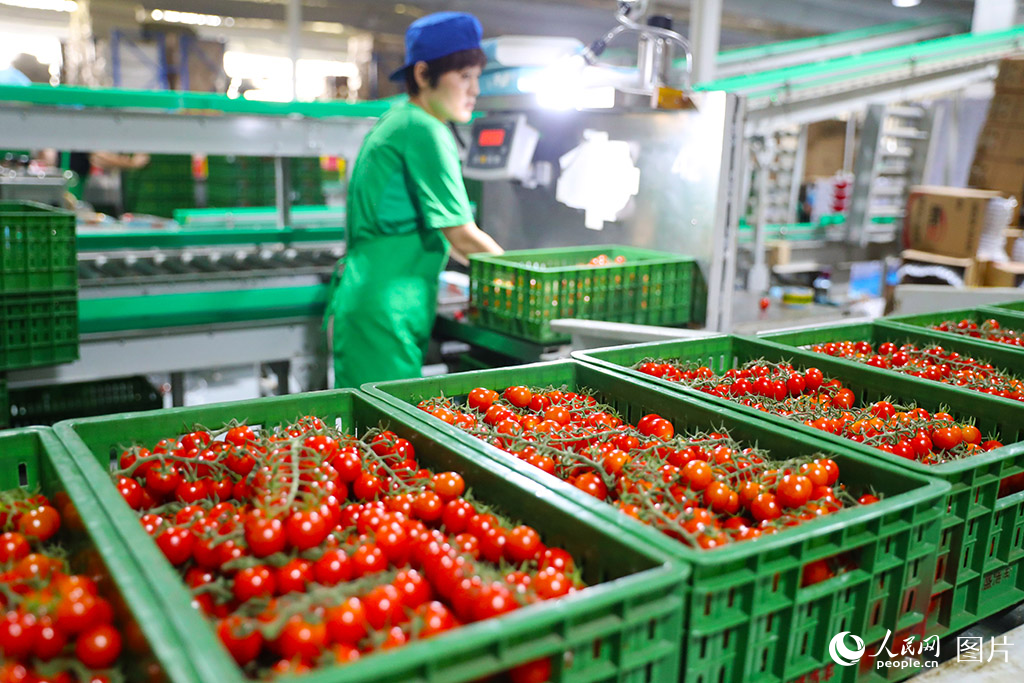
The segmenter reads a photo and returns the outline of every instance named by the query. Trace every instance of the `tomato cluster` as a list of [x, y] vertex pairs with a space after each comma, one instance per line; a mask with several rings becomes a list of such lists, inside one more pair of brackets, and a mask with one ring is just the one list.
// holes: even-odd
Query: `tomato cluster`
[[602, 253], [590, 260], [588, 265], [593, 266], [606, 266], [612, 264], [622, 264], [626, 262], [626, 258], [621, 255], [611, 258], [606, 254]]
[[936, 464], [970, 456], [1002, 446], [994, 437], [984, 441], [979, 430], [971, 424], [958, 422], [946, 412], [931, 413], [919, 407], [896, 405], [887, 400], [859, 404], [854, 393], [837, 379], [828, 378], [817, 368], [797, 369], [787, 363], [771, 363], [761, 360], [750, 361], [719, 375], [707, 366], [670, 360], [643, 360], [635, 366], [638, 371], [692, 387], [703, 392], [793, 420], [908, 459], [914, 459], [926, 464]]
[[839, 466], [824, 456], [779, 462], [771, 460], [766, 452], [737, 443], [724, 432], [677, 434], [672, 422], [655, 414], [644, 415], [635, 426], [624, 421], [610, 406], [600, 404], [592, 395], [556, 389], [512, 386], [500, 394], [482, 386], [469, 393], [464, 404], [444, 397], [423, 401], [418, 407], [569, 483], [592, 496], [686, 544], [706, 549], [755, 538], [837, 511], [851, 504], [877, 502], [875, 495], [865, 492], [858, 501], [839, 481]]
[[838, 341], [810, 346], [812, 351], [863, 363], [870, 366], [952, 385], [1013, 400], [1024, 401], [1024, 381], [1017, 377], [984, 361], [952, 351], [948, 351], [935, 343], [922, 348], [912, 343], [898, 344], [890, 342], [879, 343], [877, 350], [867, 341]]
[[0, 494], [0, 566], [0, 604], [4, 609], [0, 629], [0, 646], [4, 659], [0, 672], [0, 682], [17, 681], [28, 683], [107, 683], [120, 677], [113, 669], [122, 651], [122, 633], [114, 624], [114, 611], [110, 603], [100, 595], [96, 580], [89, 576], [71, 573], [60, 548], [50, 541], [61, 527], [61, 515], [45, 496], [15, 490]]
[[[239, 665], [253, 677], [305, 671], [322, 664], [350, 662], [369, 652], [389, 649], [453, 629], [459, 625], [498, 616], [535, 602], [563, 596], [584, 587], [570, 553], [544, 544], [537, 529], [509, 521], [469, 494], [462, 476], [455, 471], [433, 472], [418, 465], [413, 443], [389, 431], [369, 430], [359, 439], [309, 416], [294, 424], [261, 431], [235, 424], [216, 434], [200, 430], [160, 441], [151, 449], [138, 446], [123, 452], [115, 478], [121, 494], [193, 593], [195, 606], [215, 621], [218, 636]], [[541, 658], [509, 672], [513, 681], [546, 680], [552, 662]]]
[[930, 328], [949, 333], [957, 334], [999, 343], [1017, 346], [1024, 346], [1024, 330], [1018, 330], [1003, 328], [997, 320], [991, 319], [986, 320], [979, 324], [971, 320], [965, 319], [958, 321], [944, 321]]

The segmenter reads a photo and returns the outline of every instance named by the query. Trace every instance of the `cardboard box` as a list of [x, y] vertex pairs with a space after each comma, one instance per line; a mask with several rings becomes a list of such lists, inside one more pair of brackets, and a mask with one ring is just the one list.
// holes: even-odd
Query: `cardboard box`
[[766, 252], [766, 261], [768, 266], [773, 267], [779, 265], [785, 265], [791, 263], [792, 251], [790, 242], [783, 240], [765, 240]]
[[837, 120], [827, 120], [808, 124], [806, 146], [804, 161], [804, 182], [813, 181], [819, 178], [830, 178], [843, 169], [846, 137], [846, 122]]
[[1000, 63], [998, 75], [995, 82], [997, 91], [1024, 91], [1024, 56], [1002, 58]]
[[988, 203], [991, 198], [1001, 196], [998, 192], [982, 190], [934, 186], [916, 186], [910, 189], [904, 227], [904, 245], [909, 249], [952, 257], [970, 259], [975, 256], [984, 226]]
[[988, 262], [984, 280], [984, 286], [995, 287], [1019, 287], [1024, 281], [1024, 263], [1018, 262], [1006, 262], [1002, 263], [992, 262]]
[[[969, 287], [982, 286], [987, 270], [987, 262], [978, 261], [972, 258], [958, 258], [912, 249], [907, 249], [900, 253], [904, 264], [917, 264], [941, 266], [951, 269], [963, 280], [964, 286]], [[901, 283], [913, 283], [916, 281], [905, 276]]]
[[1001, 92], [997, 91], [991, 102], [985, 127], [996, 125], [1006, 126], [1011, 125], [1024, 125], [1024, 92]]
[[1024, 192], [1024, 163], [991, 159], [979, 159], [972, 165], [969, 177], [969, 186], [998, 192], [1008, 196], [1013, 196], [1017, 199], [1019, 206]]
[[1024, 167], [1024, 128], [1000, 126], [994, 125], [984, 127], [978, 138], [974, 160], [975, 164], [992, 161], [1003, 161]]

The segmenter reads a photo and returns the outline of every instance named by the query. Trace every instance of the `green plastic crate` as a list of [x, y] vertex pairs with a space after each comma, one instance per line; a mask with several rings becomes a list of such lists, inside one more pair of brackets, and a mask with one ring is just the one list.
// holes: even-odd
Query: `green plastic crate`
[[11, 422], [11, 415], [9, 405], [9, 396], [6, 378], [0, 377], [0, 429], [10, 426]]
[[[838, 341], [867, 341], [877, 349], [878, 345], [887, 342], [899, 344], [910, 342], [920, 347], [937, 344], [948, 350], [988, 362], [997, 368], [1012, 374], [1024, 375], [1024, 355], [1009, 348], [1004, 349], [1002, 344], [981, 343], [975, 340], [958, 335], [953, 340], [935, 331], [913, 328], [908, 328], [897, 331], [892, 328], [869, 323], [847, 323], [760, 334], [758, 339], [788, 346], [804, 347]], [[836, 361], [858, 365], [865, 365], [856, 361], [821, 354]], [[972, 396], [978, 393], [955, 385], [943, 384], [943, 386], [959, 391], [966, 391]], [[903, 378], [926, 380], [901, 373], [895, 373]], [[1003, 399], [991, 395], [987, 397], [1016, 404], [1012, 399]]]
[[[568, 340], [551, 330], [550, 321], [561, 318], [577, 318], [657, 325], [676, 325], [699, 321], [694, 316], [702, 314], [704, 301], [695, 306], [698, 274], [696, 262], [690, 257], [632, 247], [608, 245], [604, 246], [512, 251], [499, 256], [478, 254], [470, 256], [470, 316], [479, 325], [542, 343]], [[596, 267], [585, 264], [602, 253], [613, 259], [620, 256], [626, 258], [626, 263]]]
[[[718, 336], [702, 339], [633, 345], [580, 353], [577, 357], [646, 383], [740, 412], [749, 418], [775, 424], [800, 434], [814, 435], [902, 469], [949, 482], [952, 487], [941, 509], [944, 513], [939, 560], [941, 579], [936, 585], [929, 614], [928, 632], [941, 635], [959, 629], [1024, 599], [1024, 492], [998, 498], [1000, 480], [1024, 471], [1024, 406], [973, 392], [953, 390], [940, 384], [899, 376], [864, 365], [838, 361], [827, 356], [748, 338], [732, 336]], [[954, 416], [975, 417], [982, 434], [997, 430], [1006, 446], [979, 456], [932, 466], [908, 460], [780, 416], [773, 415], [630, 369], [633, 364], [647, 357], [684, 359], [705, 363], [718, 373], [760, 357], [773, 362], [792, 361], [796, 367], [818, 367], [827, 377], [840, 379], [863, 403], [888, 397], [902, 403], [914, 402], [932, 412], [946, 405]]]
[[123, 210], [127, 212], [150, 214], [170, 217], [175, 209], [190, 208], [196, 206], [195, 185], [192, 170], [192, 155], [152, 155], [148, 165], [140, 169], [122, 171], [121, 177]]
[[162, 394], [143, 376], [19, 389], [10, 392], [9, 415], [12, 426], [51, 425], [62, 420], [125, 412], [158, 409], [163, 407]]
[[77, 288], [76, 220], [73, 213], [33, 202], [21, 201], [17, 202], [5, 201], [0, 203], [0, 295], [16, 293], [43, 292], [58, 290], [73, 290]]
[[78, 358], [79, 344], [77, 290], [67, 290], [47, 293], [7, 294], [0, 296], [0, 370], [50, 365], [72, 361]]
[[[747, 681], [790, 681], [806, 675], [809, 680], [858, 680], [856, 667], [836, 667], [828, 655], [829, 639], [839, 631], [851, 631], [870, 643], [879, 642], [887, 630], [922, 628], [935, 578], [941, 519], [940, 502], [948, 493], [948, 485], [831, 444], [654, 387], [590, 365], [571, 360], [427, 378], [364, 385], [363, 389], [394, 404], [446, 436], [534, 479], [650, 544], [687, 561], [693, 567], [692, 594], [687, 623], [689, 632], [682, 680], [692, 683], [743, 683]], [[414, 407], [422, 399], [439, 396], [462, 398], [478, 385], [500, 391], [514, 385], [567, 387], [571, 390], [589, 389], [633, 424], [645, 413], [656, 412], [675, 423], [677, 430], [724, 428], [736, 439], [756, 444], [786, 458], [825, 452], [839, 463], [843, 478], [853, 490], [870, 484], [889, 497], [877, 506], [848, 510], [754, 541], [706, 551], [690, 548], [624, 515], [611, 506]], [[856, 553], [862, 563], [859, 570], [801, 589], [801, 570], [806, 563], [848, 551]]]
[[[62, 422], [55, 429], [100, 496], [136, 560], [147, 568], [147, 580], [162, 589], [166, 608], [194, 658], [224, 668], [234, 667], [226, 651], [219, 645], [208, 622], [190, 606], [190, 595], [111, 484], [104, 465], [117, 455], [119, 446], [138, 440], [148, 443], [198, 423], [211, 427], [235, 419], [270, 426], [312, 414], [363, 430], [384, 423], [414, 444], [418, 461], [427, 467], [461, 472], [467, 484], [480, 497], [538, 529], [547, 543], [564, 547], [581, 561], [584, 580], [593, 587], [558, 601], [537, 604], [497, 619], [469, 625], [429, 640], [364, 657], [343, 669], [327, 668], [301, 677], [307, 683], [410, 681], [449, 683], [471, 680], [541, 657], [571, 652], [571, 668], [560, 658], [553, 669], [555, 682], [656, 682], [677, 680], [684, 637], [682, 622], [690, 567], [632, 538], [586, 510], [553, 496], [533, 482], [489, 460], [475, 458], [450, 439], [428, 436], [418, 421], [349, 389]], [[228, 683], [238, 679], [240, 672], [208, 681]]]
[[[155, 656], [169, 680], [175, 683], [197, 683], [219, 680], [222, 671], [194, 657], [167, 618], [160, 596], [162, 588], [149, 583], [144, 577], [144, 572], [127, 548], [114, 520], [97, 497], [97, 493], [50, 428], [30, 428], [0, 432], [0, 491], [21, 487], [33, 490], [38, 488], [53, 501], [56, 494], [62, 492], [67, 494], [84, 525], [85, 534], [101, 558], [120, 596], [123, 602], [148, 642], [151, 652], [130, 652], [137, 639], [126, 638], [122, 661], [134, 669], [127, 671], [127, 680], [145, 680], [144, 669], [147, 660]], [[66, 516], [62, 523], [68, 524]]]
[[931, 326], [949, 320], [957, 321], [965, 319], [980, 323], [988, 319], [994, 319], [1004, 328], [1024, 330], [1024, 314], [1009, 310], [979, 308], [975, 309], [961, 309], [931, 313], [885, 317], [877, 320], [878, 324], [892, 327], [918, 329], [923, 328], [930, 333], [941, 335], [941, 339], [970, 339], [988, 348], [995, 347], [1007, 350], [1024, 355], [1024, 347], [1019, 347], [931, 329]]
[[1024, 314], [1024, 299], [1017, 300], [993, 305], [985, 308], [992, 308]]

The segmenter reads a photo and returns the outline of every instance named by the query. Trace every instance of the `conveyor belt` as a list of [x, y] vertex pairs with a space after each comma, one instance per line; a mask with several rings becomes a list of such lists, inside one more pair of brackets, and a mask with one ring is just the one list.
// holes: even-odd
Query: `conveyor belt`
[[328, 285], [315, 286], [167, 294], [149, 296], [79, 299], [79, 329], [81, 334], [121, 332], [202, 325], [212, 325], [294, 318], [321, 318], [326, 305]]

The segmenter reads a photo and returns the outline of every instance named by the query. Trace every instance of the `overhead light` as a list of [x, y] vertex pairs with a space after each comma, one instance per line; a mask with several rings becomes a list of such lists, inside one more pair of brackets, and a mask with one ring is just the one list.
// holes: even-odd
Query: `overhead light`
[[921, 0], [892, 0], [893, 7], [902, 8], [907, 8], [914, 7], [920, 5]]
[[155, 9], [151, 11], [150, 16], [154, 21], [158, 21], [198, 26], [204, 26], [219, 27], [223, 23], [227, 25], [235, 23], [230, 17], [225, 18], [215, 15], [159, 9]]
[[73, 12], [77, 10], [78, 4], [73, 0], [0, 0], [0, 5], [4, 5], [28, 9], [45, 10], [63, 12]]

